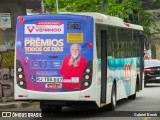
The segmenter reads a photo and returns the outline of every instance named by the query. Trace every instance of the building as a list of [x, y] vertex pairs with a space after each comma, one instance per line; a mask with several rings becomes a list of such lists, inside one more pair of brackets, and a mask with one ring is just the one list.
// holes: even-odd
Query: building
[[34, 12], [41, 13], [42, 11], [41, 5], [43, 1], [44, 0], [1, 0], [0, 3], [0, 98], [5, 97], [13, 97], [14, 91], [13, 85], [14, 75], [13, 67], [14, 65], [14, 48], [15, 42], [16, 24], [16, 20], [18, 16], [25, 15], [29, 12]]
[[151, 0], [143, 0], [143, 8], [146, 9], [146, 10], [154, 15], [156, 19], [156, 28], [154, 25], [150, 28], [151, 30], [151, 32], [153, 36], [150, 38], [148, 38], [148, 43], [145, 44], [148, 45], [149, 51], [152, 58], [156, 58], [160, 60], [160, 2], [159, 0], [155, 0], [155, 3], [151, 2]]
[[[9, 44], [14, 44], [15, 39], [15, 35], [16, 21], [17, 16], [24, 15], [26, 15], [26, 10], [29, 9], [39, 10], [40, 13], [41, 9], [41, 0], [3, 0], [3, 1], [1, 0], [0, 3], [0, 14], [1, 18], [0, 23], [0, 45], [4, 45], [5, 43], [5, 46], [8, 42], [12, 42]], [[4, 22], [3, 20], [7, 20], [7, 19], [9, 20]]]

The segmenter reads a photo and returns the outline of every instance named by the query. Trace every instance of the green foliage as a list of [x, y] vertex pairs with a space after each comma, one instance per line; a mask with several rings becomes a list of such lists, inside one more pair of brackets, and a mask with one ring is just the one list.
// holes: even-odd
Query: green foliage
[[160, 6], [160, 0], [154, 0], [153, 3], [155, 6]]
[[[101, 12], [100, 9], [99, 9], [105, 0], [58, 0], [59, 6], [59, 10], [62, 12]], [[56, 0], [46, 0], [44, 4], [44, 7], [45, 5], [48, 9], [52, 8], [51, 12], [49, 9], [50, 13], [56, 13]]]
[[[142, 1], [140, 0], [58, 0], [59, 4], [59, 11], [62, 12], [98, 12], [103, 13], [108, 15], [117, 16], [125, 20], [125, 21], [130, 23], [142, 25], [144, 27], [144, 31], [146, 36], [151, 36], [150, 28], [151, 24], [152, 26], [155, 25], [155, 17], [150, 13], [142, 9], [144, 8], [140, 7], [142, 6]], [[56, 13], [56, 0], [46, 0], [46, 3], [45, 1], [44, 6], [46, 6], [50, 12], [51, 13]], [[154, 0], [151, 2], [156, 2], [159, 0]]]
[[108, 0], [108, 4], [109, 3], [105, 12], [107, 14], [116, 16], [116, 15], [130, 23], [142, 25], [144, 28], [144, 32], [146, 36], [151, 36], [150, 28], [151, 24], [152, 26], [155, 25], [155, 19], [154, 15], [153, 15], [145, 10], [141, 7], [142, 5], [142, 1], [138, 0], [120, 0], [119, 4], [118, 5], [117, 0]]

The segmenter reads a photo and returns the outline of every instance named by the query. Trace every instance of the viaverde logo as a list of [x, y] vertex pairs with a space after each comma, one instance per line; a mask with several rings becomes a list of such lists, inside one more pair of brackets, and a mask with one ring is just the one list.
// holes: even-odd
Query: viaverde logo
[[34, 26], [27, 26], [27, 30], [28, 29], [31, 34], [34, 28]]
[[2, 112], [2, 117], [12, 117], [11, 114], [11, 112]]

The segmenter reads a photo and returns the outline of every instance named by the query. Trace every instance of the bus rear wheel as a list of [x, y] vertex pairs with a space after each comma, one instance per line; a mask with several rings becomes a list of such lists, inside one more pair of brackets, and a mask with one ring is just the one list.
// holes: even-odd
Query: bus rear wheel
[[52, 106], [54, 105], [50, 106], [50, 108], [41, 108], [42, 116], [45, 117], [50, 116], [51, 114], [51, 116], [55, 113], [60, 113], [62, 110], [62, 106], [56, 105]]
[[58, 113], [62, 111], [62, 106], [58, 105], [54, 105], [53, 107], [52, 105], [51, 111], [54, 113]]
[[56, 105], [51, 105], [49, 109], [49, 107], [45, 108], [47, 107], [41, 108], [42, 113], [48, 113], [57, 112], [61, 112], [62, 110], [62, 106]]
[[47, 114], [51, 114], [51, 109], [41, 108], [42, 116], [45, 116]]
[[116, 86], [117, 85], [113, 84], [112, 89], [111, 98], [111, 102], [109, 106], [110, 111], [111, 110], [115, 110], [116, 106], [116, 99], [117, 101], [116, 94]]
[[42, 116], [46, 116], [51, 114], [54, 113], [58, 113], [62, 111], [62, 106], [60, 105], [58, 105], [46, 104], [46, 102], [40, 102], [40, 107], [42, 114]]

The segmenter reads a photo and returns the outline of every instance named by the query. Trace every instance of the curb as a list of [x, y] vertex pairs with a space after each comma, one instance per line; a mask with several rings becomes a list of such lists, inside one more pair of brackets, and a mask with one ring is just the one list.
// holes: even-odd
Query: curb
[[14, 101], [16, 102], [12, 102], [0, 103], [0, 110], [8, 109], [15, 108], [23, 108], [33, 106], [39, 106], [39, 102], [31, 102], [33, 103], [29, 102], [20, 102]]

